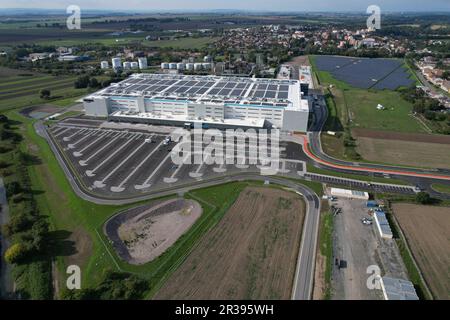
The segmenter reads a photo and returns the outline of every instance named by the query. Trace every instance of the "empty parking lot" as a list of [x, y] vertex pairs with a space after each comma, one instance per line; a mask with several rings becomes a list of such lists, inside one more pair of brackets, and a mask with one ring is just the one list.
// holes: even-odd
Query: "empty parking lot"
[[[118, 196], [123, 197], [195, 182], [204, 179], [222, 176], [226, 174], [247, 172], [260, 172], [260, 165], [248, 165], [249, 151], [253, 147], [245, 143], [247, 163], [243, 165], [229, 164], [207, 164], [201, 161], [196, 164], [175, 164], [172, 160], [172, 151], [177, 142], [167, 144], [165, 140], [169, 135], [155, 132], [143, 132], [128, 130], [102, 129], [95, 126], [75, 126], [70, 123], [64, 123], [50, 127], [49, 133], [67, 162], [78, 175], [86, 189], [104, 196]], [[285, 159], [286, 155], [294, 155], [292, 151], [293, 147], [283, 143], [280, 147], [281, 160], [278, 168], [280, 174], [299, 176], [298, 172], [303, 173], [304, 167], [302, 161]], [[186, 159], [191, 158], [191, 163], [198, 154], [193, 152], [185, 155]]]

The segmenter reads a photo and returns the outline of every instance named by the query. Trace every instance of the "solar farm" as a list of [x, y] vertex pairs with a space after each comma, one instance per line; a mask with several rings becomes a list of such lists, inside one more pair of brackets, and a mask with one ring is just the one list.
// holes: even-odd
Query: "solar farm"
[[410, 74], [403, 64], [403, 60], [393, 59], [385, 59], [355, 58], [336, 56], [315, 56], [315, 61], [317, 68], [321, 71], [329, 72], [332, 76], [338, 80], [343, 81], [356, 88], [367, 89], [371, 88], [381, 90], [385, 89], [394, 90], [402, 86], [409, 86], [415, 82], [410, 78]]

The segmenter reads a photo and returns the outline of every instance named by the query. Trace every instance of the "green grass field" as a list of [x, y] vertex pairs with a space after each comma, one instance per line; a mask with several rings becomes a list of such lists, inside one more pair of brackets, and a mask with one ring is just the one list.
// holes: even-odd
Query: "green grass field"
[[[25, 107], [47, 104], [64, 107], [73, 104], [78, 99], [92, 91], [92, 89], [74, 89], [74, 82], [77, 76], [55, 76], [0, 67], [0, 111], [3, 111]], [[41, 89], [49, 89], [51, 92], [51, 97], [48, 99], [41, 99], [39, 95]], [[100, 82], [102, 77], [97, 77]]]
[[[412, 104], [408, 102], [401, 97], [399, 92], [390, 90], [380, 90], [355, 88], [344, 82], [336, 79], [328, 72], [318, 70], [315, 64], [314, 56], [310, 56], [310, 60], [321, 84], [327, 86], [332, 85], [335, 87], [330, 90], [337, 110], [336, 112], [343, 125], [347, 125], [351, 128], [359, 127], [369, 129], [393, 131], [408, 132], [426, 132], [419, 122], [418, 122], [410, 116], [412, 109]], [[377, 110], [377, 104], [381, 104], [387, 109], [383, 110]]]
[[437, 191], [442, 193], [446, 193], [450, 194], [450, 185], [438, 184], [437, 182], [436, 184], [432, 184], [432, 188]]
[[324, 257], [325, 261], [325, 269], [324, 276], [325, 286], [325, 290], [323, 298], [327, 300], [331, 299], [331, 282], [333, 263], [333, 247], [332, 243], [333, 231], [333, 216], [329, 209], [327, 204], [327, 207], [322, 210], [321, 215], [320, 227], [319, 236], [319, 246], [320, 254]]

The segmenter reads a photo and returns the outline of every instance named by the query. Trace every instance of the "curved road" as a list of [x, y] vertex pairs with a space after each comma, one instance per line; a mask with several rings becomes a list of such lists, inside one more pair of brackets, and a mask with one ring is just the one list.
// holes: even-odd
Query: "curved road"
[[299, 183], [294, 181], [272, 176], [263, 176], [252, 173], [241, 173], [236, 175], [220, 177], [170, 189], [161, 191], [157, 190], [146, 195], [124, 199], [113, 199], [101, 198], [91, 194], [87, 193], [79, 183], [78, 179], [74, 178], [70, 170], [54, 144], [42, 122], [38, 121], [34, 126], [37, 133], [47, 141], [64, 172], [70, 184], [77, 196], [83, 199], [97, 204], [118, 205], [133, 203], [144, 200], [175, 194], [182, 194], [194, 189], [207, 187], [235, 181], [252, 180], [266, 181], [286, 187], [303, 196], [306, 204], [306, 212], [305, 219], [303, 224], [302, 237], [298, 256], [294, 282], [292, 292], [292, 299], [305, 300], [311, 299], [313, 287], [313, 283], [319, 223], [320, 219], [320, 199], [311, 189]]
[[303, 141], [298, 141], [302, 143], [305, 154], [313, 161], [331, 169], [341, 169], [358, 173], [365, 172], [384, 174], [406, 177], [421, 178], [436, 180], [450, 181], [450, 170], [438, 169], [429, 169], [413, 168], [380, 164], [353, 162], [338, 159], [331, 157], [322, 151], [320, 135], [323, 127], [328, 116], [328, 113], [324, 99], [322, 98], [319, 105], [321, 108], [315, 107], [314, 111], [315, 117], [315, 122], [307, 136], [302, 136]]

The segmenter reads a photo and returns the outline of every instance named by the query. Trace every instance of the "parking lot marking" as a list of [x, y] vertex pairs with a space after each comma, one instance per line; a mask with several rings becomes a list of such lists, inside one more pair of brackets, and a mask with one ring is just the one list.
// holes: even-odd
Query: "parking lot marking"
[[164, 177], [164, 182], [169, 183], [173, 183], [177, 181], [179, 179], [175, 177], [179, 171], [180, 171], [184, 164], [187, 160], [190, 156], [191, 158], [191, 153], [187, 153], [187, 154], [183, 160], [183, 162], [179, 165], [178, 166], [175, 170], [170, 177]]
[[204, 166], [207, 159], [209, 160], [210, 156], [208, 153], [208, 157], [203, 160], [203, 161], [198, 167], [195, 172], [189, 172], [189, 176], [193, 178], [199, 178], [204, 175], [202, 174], [204, 173], [200, 173], [200, 171], [203, 167]]
[[113, 152], [98, 165], [92, 170], [86, 170], [86, 175], [90, 177], [95, 176], [95, 172], [107, 162], [114, 156], [127, 146], [129, 143], [133, 141], [134, 140], [128, 140], [117, 149]]
[[54, 134], [54, 137], [57, 137], [63, 134], [73, 128], [68, 127], [70, 128], [65, 128], [64, 130], [60, 131], [56, 134]]
[[215, 167], [214, 166], [213, 171], [217, 173], [222, 173], [227, 171], [226, 166], [225, 168], [225, 163], [221, 163], [219, 167]]
[[170, 151], [167, 156], [162, 160], [158, 166], [150, 175], [144, 182], [143, 184], [139, 185], [135, 185], [135, 189], [137, 189], [138, 190], [147, 188], [151, 186], [151, 184], [149, 184], [150, 181], [159, 170], [171, 156], [171, 155]]
[[96, 131], [94, 130], [89, 132], [85, 135], [85, 136], [79, 139], [79, 140], [72, 144], [68, 144], [68, 148], [71, 149], [75, 148], [75, 146], [87, 139]]
[[54, 135], [58, 132], [60, 132], [65, 129], [67, 129], [67, 127], [63, 126], [55, 126], [57, 127], [52, 127], [50, 130], [53, 135]]
[[78, 130], [73, 134], [67, 137], [65, 137], [64, 136], [63, 141], [68, 141], [72, 139], [70, 138], [72, 138], [78, 134], [82, 134], [86, 129], [80, 129], [82, 130]]
[[[107, 175], [100, 181], [95, 181], [94, 184], [95, 186], [100, 188], [105, 186], [105, 183], [107, 179], [108, 179], [122, 166], [132, 157], [145, 145], [148, 143], [144, 141], [136, 148], [112, 170], [110, 171], [108, 175]], [[135, 138], [131, 139], [134, 140], [134, 139]]]
[[120, 138], [124, 136], [124, 132], [120, 133], [116, 136], [110, 141], [102, 147], [95, 152], [95, 153], [90, 156], [85, 160], [80, 160], [79, 163], [82, 166], [86, 166], [89, 161], [94, 157], [105, 149], [115, 141]]
[[75, 157], [79, 157], [83, 155], [83, 152], [93, 145], [97, 142], [104, 137], [106, 137], [108, 132], [102, 132], [97, 138], [82, 149], [79, 151], [72, 152]]
[[123, 187], [128, 180], [136, 173], [151, 156], [157, 151], [164, 142], [165, 141], [161, 141], [155, 149], [151, 152], [140, 162], [138, 166], [136, 166], [130, 174], [117, 186], [115, 186], [111, 187], [111, 191], [116, 192], [120, 192], [124, 190], [125, 188]]

